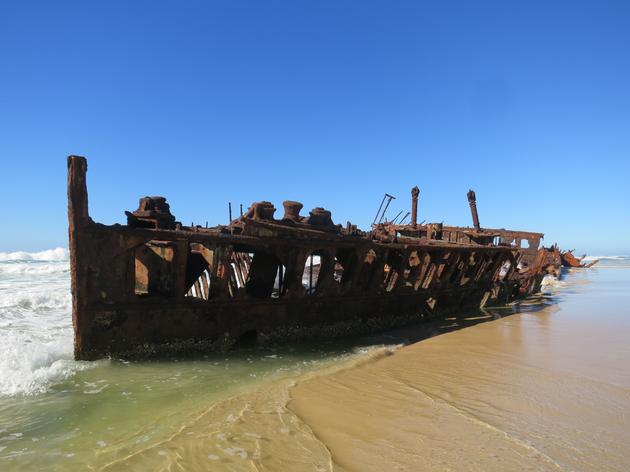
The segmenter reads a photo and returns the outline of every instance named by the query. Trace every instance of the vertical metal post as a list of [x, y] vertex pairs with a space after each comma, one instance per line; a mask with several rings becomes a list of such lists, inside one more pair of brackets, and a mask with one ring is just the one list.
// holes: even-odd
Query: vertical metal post
[[477, 209], [476, 202], [476, 196], [474, 190], [469, 190], [467, 195], [470, 207], [474, 227], [476, 231], [481, 231]]
[[312, 292], [313, 278], [313, 253], [311, 253], [310, 258], [310, 263], [309, 282], [309, 294], [310, 296]]
[[279, 264], [278, 273], [278, 295], [279, 297], [282, 293], [283, 283], [283, 265], [281, 264]]
[[412, 200], [411, 219], [411, 224], [413, 228], [417, 228], [417, 217], [418, 197], [420, 192], [419, 188], [416, 186], [411, 189]]
[[67, 160], [68, 172], [67, 190], [68, 194], [68, 206], [70, 270], [72, 301], [72, 316], [74, 335], [74, 356], [76, 360], [85, 359], [89, 356], [84, 347], [84, 337], [89, 331], [91, 320], [88, 319], [88, 288], [87, 283], [88, 259], [82, 239], [85, 227], [90, 221], [88, 210], [88, 198], [86, 182], [87, 160], [80, 156], [69, 156]]

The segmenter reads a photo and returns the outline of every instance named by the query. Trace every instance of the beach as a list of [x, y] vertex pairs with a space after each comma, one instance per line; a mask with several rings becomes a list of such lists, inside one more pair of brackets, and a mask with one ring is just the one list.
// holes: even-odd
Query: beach
[[567, 271], [561, 281], [550, 281], [541, 295], [507, 307], [456, 315], [375, 336], [306, 345], [244, 350], [218, 355], [133, 362], [115, 359], [86, 362], [73, 361], [67, 250], [2, 255], [0, 262], [0, 371], [0, 470], [265, 470], [269, 471], [460, 470], [628, 470], [630, 458], [625, 446], [630, 440], [630, 364], [628, 298], [630, 259], [621, 257], [604, 260], [593, 269]]
[[291, 390], [291, 408], [329, 449], [335, 464], [348, 471], [413, 470], [472, 470], [481, 471], [536, 470], [622, 471], [630, 469], [630, 364], [629, 267], [604, 265], [590, 271], [576, 269], [566, 275], [564, 285], [555, 294], [556, 300], [531, 304], [539, 310], [522, 313], [429, 339], [403, 348], [390, 357], [337, 374], [302, 382]]

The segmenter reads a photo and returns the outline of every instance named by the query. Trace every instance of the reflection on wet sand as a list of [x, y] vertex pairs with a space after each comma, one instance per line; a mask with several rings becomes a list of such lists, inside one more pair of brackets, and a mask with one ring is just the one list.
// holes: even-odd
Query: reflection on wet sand
[[[627, 340], [630, 330], [630, 319], [627, 308], [630, 270], [600, 271], [570, 273], [568, 285], [561, 293], [561, 304], [555, 297], [543, 296], [514, 307], [522, 313], [428, 339], [400, 350], [392, 356], [349, 370], [300, 382], [291, 392], [290, 407], [328, 448], [338, 469], [351, 471], [430, 470], [554, 470], [621, 471], [630, 469], [630, 455], [626, 445], [630, 443], [630, 356]], [[467, 318], [450, 318], [433, 328], [439, 332], [479, 321], [478, 315]], [[490, 318], [506, 313], [504, 309], [485, 313]]]

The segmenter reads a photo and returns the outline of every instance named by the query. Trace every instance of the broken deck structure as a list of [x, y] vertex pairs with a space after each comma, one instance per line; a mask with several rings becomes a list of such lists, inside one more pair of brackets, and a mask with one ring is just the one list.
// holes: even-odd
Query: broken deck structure
[[558, 248], [539, 248], [543, 234], [482, 228], [479, 223], [474, 192], [468, 192], [474, 224], [472, 228], [417, 223], [418, 190], [412, 189], [412, 216], [410, 224], [375, 223], [370, 231], [361, 231], [351, 224], [335, 225], [330, 211], [316, 207], [303, 217], [301, 202], [284, 201], [284, 214], [279, 218], [271, 202], [257, 202], [227, 225], [214, 227], [184, 226], [174, 218], [165, 197], [143, 197], [137, 210], [127, 213], [127, 225], [105, 225], [94, 222], [89, 216], [86, 180], [87, 160], [80, 156], [68, 157], [68, 203], [75, 358], [92, 359], [108, 356], [136, 356], [169, 354], [175, 352], [225, 349], [240, 341], [261, 343], [369, 332], [406, 324], [448, 309], [506, 303], [539, 289], [543, 275], [559, 270], [560, 261]]

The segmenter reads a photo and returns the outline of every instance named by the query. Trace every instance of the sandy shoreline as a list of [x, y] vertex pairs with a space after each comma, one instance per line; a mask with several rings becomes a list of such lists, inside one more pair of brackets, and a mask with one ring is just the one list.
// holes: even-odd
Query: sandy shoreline
[[290, 390], [289, 408], [306, 423], [331, 452], [334, 464], [346, 471], [418, 470], [473, 470], [478, 471], [549, 470], [621, 471], [630, 468], [630, 454], [626, 447], [630, 440], [630, 351], [626, 346], [630, 328], [630, 316], [626, 316], [628, 296], [618, 279], [630, 280], [629, 271], [603, 271], [573, 274], [561, 303], [532, 314], [523, 313], [442, 335], [403, 348], [392, 356], [345, 371], [302, 381]]

